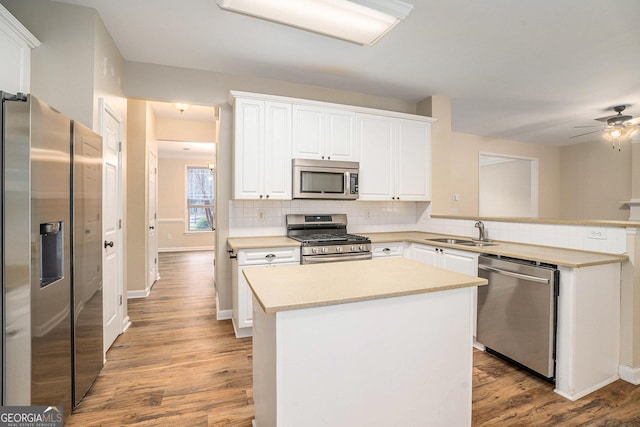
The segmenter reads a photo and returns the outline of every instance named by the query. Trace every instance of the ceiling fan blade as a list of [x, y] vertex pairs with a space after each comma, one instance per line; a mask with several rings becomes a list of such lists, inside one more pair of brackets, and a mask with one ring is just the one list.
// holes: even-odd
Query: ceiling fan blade
[[602, 125], [590, 125], [586, 126], [574, 126], [574, 128], [594, 128], [592, 127], [604, 128], [604, 126]]
[[583, 136], [591, 134], [600, 132], [600, 130], [597, 130], [593, 131], [577, 135], [572, 136], [569, 138], [574, 138]]
[[612, 115], [604, 117], [593, 119], [595, 120], [603, 122], [605, 122], [605, 123], [610, 119], [618, 116], [618, 114], [613, 114], [615, 115]]

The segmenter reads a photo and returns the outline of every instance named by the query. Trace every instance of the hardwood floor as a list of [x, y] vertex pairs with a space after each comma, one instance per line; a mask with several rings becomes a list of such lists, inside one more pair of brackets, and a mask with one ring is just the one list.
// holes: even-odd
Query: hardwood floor
[[[253, 418], [251, 339], [235, 339], [230, 321], [217, 321], [215, 315], [215, 297], [213, 287], [213, 252], [160, 253], [160, 279], [147, 299], [129, 300], [129, 310], [132, 326], [118, 338], [108, 353], [106, 364], [94, 385], [79, 407], [64, 421], [67, 426], [226, 426], [249, 427]], [[551, 385], [492, 356], [475, 351], [473, 378], [473, 426], [610, 426], [625, 427], [640, 426], [640, 388], [620, 380], [575, 402], [571, 402], [554, 393]]]
[[253, 418], [251, 339], [236, 339], [230, 321], [216, 321], [215, 295], [213, 285], [213, 251], [178, 253], [161, 253], [159, 258], [160, 276], [148, 298], [130, 300], [128, 309], [132, 325], [125, 333], [119, 336], [107, 355], [107, 362], [91, 390], [75, 411], [64, 423], [69, 426], [122, 426], [126, 425], [155, 426], [250, 426]]

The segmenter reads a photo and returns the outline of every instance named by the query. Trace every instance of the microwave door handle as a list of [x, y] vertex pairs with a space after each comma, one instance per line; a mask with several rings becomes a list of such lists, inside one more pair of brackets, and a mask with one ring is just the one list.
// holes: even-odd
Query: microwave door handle
[[351, 184], [350, 173], [349, 171], [345, 171], [345, 175], [344, 176], [346, 181], [345, 188], [345, 195], [349, 195], [351, 194], [351, 190], [350, 186]]

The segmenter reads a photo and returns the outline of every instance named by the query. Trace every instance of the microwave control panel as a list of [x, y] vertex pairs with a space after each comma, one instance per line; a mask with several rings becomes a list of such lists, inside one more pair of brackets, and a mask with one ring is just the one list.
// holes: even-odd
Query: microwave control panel
[[358, 194], [358, 173], [351, 173], [350, 176], [350, 194]]

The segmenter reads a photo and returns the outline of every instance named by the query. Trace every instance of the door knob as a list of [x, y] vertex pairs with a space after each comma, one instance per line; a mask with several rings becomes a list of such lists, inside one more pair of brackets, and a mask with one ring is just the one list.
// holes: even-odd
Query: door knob
[[150, 231], [151, 230], [154, 230], [156, 228], [153, 226], [149, 226]]
[[114, 242], [112, 241], [106, 242], [108, 241], [104, 241], [104, 248], [106, 249], [108, 247], [112, 247], [114, 246]]

